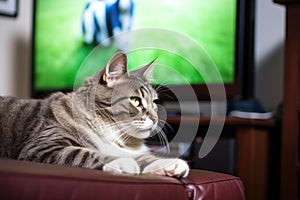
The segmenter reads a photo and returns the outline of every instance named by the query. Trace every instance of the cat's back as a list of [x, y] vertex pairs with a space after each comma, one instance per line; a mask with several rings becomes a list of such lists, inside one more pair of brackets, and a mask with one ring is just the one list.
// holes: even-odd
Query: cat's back
[[25, 118], [29, 117], [33, 118], [30, 115], [35, 113], [40, 109], [42, 105], [41, 100], [29, 99], [20, 99], [13, 97], [6, 97], [0, 96], [0, 124], [2, 125], [6, 124], [6, 125], [10, 124], [11, 121], [15, 121], [15, 120], [19, 121]]
[[[13, 97], [6, 97], [0, 96], [0, 152], [0, 156], [11, 157], [15, 156], [6, 154], [15, 154], [16, 150], [11, 149], [21, 145], [21, 143], [25, 140], [38, 132], [45, 126], [47, 121], [51, 118], [51, 111], [50, 107], [52, 100], [58, 98], [57, 95], [55, 95], [45, 99], [20, 99]], [[8, 153], [7, 149], [10, 149], [9, 152], [11, 153]]]
[[28, 100], [18, 99], [14, 97], [6, 97], [0, 96], [0, 142], [1, 140], [0, 149], [0, 156], [5, 157], [16, 158], [18, 149], [18, 145], [19, 147], [23, 139], [28, 137], [27, 129], [33, 129], [36, 123], [35, 117], [34, 116], [34, 112], [36, 115], [36, 107], [40, 104], [38, 100]]
[[2, 134], [8, 132], [20, 132], [28, 130], [33, 129], [34, 124], [36, 124], [37, 119], [41, 118], [47, 106], [43, 100], [31, 99], [20, 99], [13, 97], [0, 97], [0, 125]]
[[22, 125], [26, 130], [32, 123], [32, 127], [37, 119], [39, 120], [43, 120], [43, 118], [51, 118], [51, 111], [50, 106], [53, 101], [60, 98], [65, 95], [61, 93], [58, 93], [44, 99], [20, 99], [13, 97], [6, 97], [0, 96], [0, 127], [7, 127], [15, 129], [18, 128], [22, 129]]

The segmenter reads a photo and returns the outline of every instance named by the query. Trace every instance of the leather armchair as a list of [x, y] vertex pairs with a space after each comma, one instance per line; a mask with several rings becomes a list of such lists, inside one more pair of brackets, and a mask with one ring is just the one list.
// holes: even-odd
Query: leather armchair
[[32, 200], [38, 199], [43, 200], [66, 200], [70, 199], [75, 200], [83, 199], [84, 200], [101, 199], [105, 200], [110, 199], [140, 199], [145, 200], [174, 199], [186, 200], [184, 199], [215, 200], [223, 199], [238, 200], [245, 199], [244, 188], [242, 182], [239, 178], [229, 175], [214, 172], [198, 170], [191, 170], [190, 175], [184, 179], [176, 179], [171, 177], [148, 175], [118, 175], [107, 173], [101, 171], [52, 165], [5, 159], [0, 159], [0, 199], [11, 200], [29, 199]]

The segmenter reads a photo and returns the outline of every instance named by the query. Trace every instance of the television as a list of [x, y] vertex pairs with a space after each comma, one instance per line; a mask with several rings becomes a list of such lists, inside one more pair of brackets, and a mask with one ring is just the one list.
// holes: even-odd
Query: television
[[[32, 82], [31, 89], [33, 97], [42, 97], [56, 91], [71, 91], [76, 84], [80, 85], [85, 77], [91, 75], [96, 71], [101, 70], [112, 55], [119, 50], [125, 51], [128, 55], [129, 69], [141, 66], [158, 57], [157, 65], [152, 74], [153, 84], [164, 86], [166, 95], [162, 95], [162, 99], [168, 99], [171, 95], [173, 87], [183, 92], [185, 98], [189, 99], [189, 93], [185, 94], [187, 86], [192, 88], [198, 100], [210, 100], [210, 93], [209, 88], [225, 88], [226, 98], [233, 99], [244, 99], [253, 97], [253, 46], [254, 2], [247, 0], [178, 0], [168, 1], [154, 0], [150, 1], [140, 0], [126, 1], [131, 3], [130, 11], [127, 9], [127, 30], [122, 30], [125, 24], [121, 28], [109, 21], [108, 6], [123, 0], [34, 0], [32, 52]], [[95, 10], [92, 16], [94, 21], [93, 37], [88, 38], [89, 27], [84, 21], [87, 14], [87, 10], [98, 3], [106, 6], [102, 11], [102, 16], [106, 16], [106, 21], [101, 23], [106, 25], [107, 38], [100, 41], [96, 31], [102, 28]], [[215, 68], [218, 73], [216, 77], [210, 73], [210, 68]], [[131, 43], [122, 46], [124, 38]], [[117, 26], [117, 35], [113, 32]], [[120, 37], [120, 45], [116, 44]], [[167, 46], [160, 46], [166, 42]], [[204, 66], [204, 70], [197, 70]], [[189, 48], [194, 45], [196, 49]], [[119, 9], [119, 13], [125, 12]]]

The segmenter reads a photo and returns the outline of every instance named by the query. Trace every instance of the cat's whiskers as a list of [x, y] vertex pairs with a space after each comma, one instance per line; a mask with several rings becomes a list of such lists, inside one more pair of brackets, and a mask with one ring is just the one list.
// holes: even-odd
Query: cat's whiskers
[[157, 82], [157, 79], [155, 79], [152, 77], [146, 79], [151, 83], [153, 83]]
[[106, 130], [109, 129], [115, 129], [116, 132], [118, 132], [118, 136], [114, 138], [113, 142], [120, 139], [121, 138], [125, 136], [123, 135], [127, 135], [127, 130], [129, 130], [133, 127], [129, 126], [131, 125], [131, 121], [127, 120], [129, 121], [125, 121], [116, 123], [109, 125], [108, 124], [105, 128]]
[[125, 120], [127, 121], [122, 121], [121, 123], [121, 121], [108, 124], [104, 124], [102, 125], [102, 129], [106, 130], [109, 129], [119, 129], [122, 124], [122, 126], [129, 125], [130, 125], [131, 121], [129, 120]]
[[158, 96], [162, 96], [160, 95], [162, 94], [170, 99], [175, 99], [175, 97], [168, 94], [169, 88], [168, 90], [168, 85], [171, 85], [166, 81], [162, 82], [161, 82], [154, 86], [153, 87], [158, 95]]
[[161, 120], [160, 119], [157, 127], [157, 133], [162, 146], [164, 146], [166, 148], [166, 152], [164, 153], [170, 153], [170, 149], [168, 140], [163, 130], [163, 125], [164, 127], [165, 122]]
[[160, 80], [159, 83], [158, 81], [156, 86], [166, 86], [171, 84], [166, 80], [162, 80], [164, 81]]
[[128, 149], [128, 144], [129, 142], [133, 137], [127, 134], [128, 130], [132, 128], [130, 127], [124, 127], [120, 129], [121, 131], [121, 132], [118, 137], [114, 138], [114, 140], [112, 142], [121, 146], [122, 147], [127, 147]]
[[[124, 145], [133, 137], [128, 134], [128, 131], [135, 131], [131, 124], [137, 125], [144, 125], [144, 121], [138, 120], [132, 121], [128, 120], [125, 121], [107, 125], [104, 126], [105, 131], [106, 130], [111, 130], [113, 129], [119, 133], [112, 138], [112, 142]], [[168, 154], [170, 150], [168, 140], [162, 128], [166, 122], [162, 120], [159, 120], [158, 124], [155, 131], [157, 134], [159, 138], [159, 140], [162, 146], [166, 147], [167, 151]]]
[[159, 122], [163, 125], [161, 126], [165, 126], [165, 125], [170, 129], [171, 129], [172, 132], [175, 132], [171, 125], [166, 121], [162, 120], [159, 120]]
[[152, 87], [154, 88], [156, 92], [158, 92], [162, 90], [166, 89], [166, 87], [162, 85], [156, 85]]
[[[128, 134], [129, 131], [136, 131], [133, 127], [137, 126], [141, 126], [145, 125], [145, 121], [139, 120], [133, 120], [135, 121], [129, 120], [123, 120], [125, 121], [120, 121], [116, 123], [105, 124], [101, 124], [100, 128], [102, 133], [105, 133], [110, 132], [110, 137], [109, 141], [113, 143], [115, 143], [122, 146], [126, 146], [126, 143], [133, 137]], [[163, 120], [159, 120], [158, 125], [156, 128], [155, 132], [157, 132], [159, 141], [164, 148], [165, 148], [165, 152], [169, 153], [170, 149], [169, 147], [168, 140], [164, 132], [162, 127], [163, 127], [165, 123]], [[98, 112], [99, 111], [103, 109], [97, 108]]]
[[167, 89], [167, 86], [171, 84], [167, 84], [169, 83], [166, 81], [162, 82], [160, 82], [156, 85], [152, 87], [156, 90], [156, 92], [160, 91], [164, 89]]

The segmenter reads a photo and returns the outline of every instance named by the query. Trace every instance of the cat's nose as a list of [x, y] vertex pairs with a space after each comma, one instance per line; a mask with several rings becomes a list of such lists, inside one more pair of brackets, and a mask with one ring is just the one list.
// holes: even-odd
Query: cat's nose
[[146, 114], [153, 122], [154, 123], [158, 122], [158, 116], [155, 110], [153, 108], [152, 110], [148, 110], [146, 113]]
[[149, 117], [153, 122], [154, 123], [158, 122], [158, 117], [156, 113], [155, 114], [151, 114], [150, 112]]

